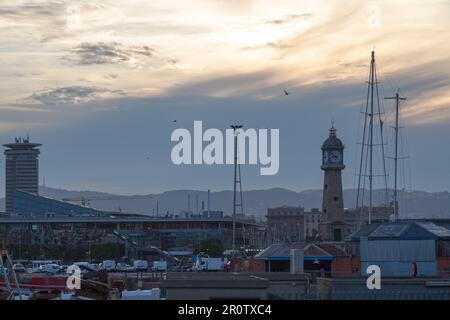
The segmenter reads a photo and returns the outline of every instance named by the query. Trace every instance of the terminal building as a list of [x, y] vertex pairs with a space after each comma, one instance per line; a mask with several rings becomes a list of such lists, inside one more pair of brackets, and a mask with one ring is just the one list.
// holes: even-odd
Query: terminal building
[[[168, 215], [161, 217], [105, 211], [86, 206], [41, 196], [38, 193], [39, 170], [38, 157], [41, 144], [31, 143], [28, 138], [16, 138], [14, 143], [5, 144], [6, 166], [6, 215], [0, 215], [0, 248], [16, 248], [20, 255], [25, 253], [27, 246], [39, 246], [39, 248], [67, 248], [80, 247], [88, 249], [91, 245], [113, 243], [118, 243], [137, 252], [153, 247], [161, 250], [187, 252], [194, 250], [202, 240], [210, 238], [216, 239], [226, 249], [232, 249], [233, 219], [225, 216], [220, 212], [210, 211], [195, 215], [190, 214]], [[260, 247], [266, 242], [263, 226], [250, 219], [236, 219], [236, 244], [237, 248]]]
[[[22, 191], [15, 191], [14, 196], [14, 213], [9, 216], [0, 218], [0, 240], [5, 246], [17, 244], [68, 247], [75, 244], [80, 245], [110, 243], [121, 243], [132, 246], [137, 249], [153, 246], [170, 251], [192, 251], [202, 240], [210, 238], [217, 239], [227, 250], [232, 247], [233, 218], [229, 217], [217, 217], [205, 215], [185, 216], [170, 216], [158, 217], [143, 215], [104, 211], [84, 206], [57, 200]], [[265, 232], [261, 225], [249, 219], [243, 220], [236, 219], [236, 247], [259, 247], [265, 243]]]

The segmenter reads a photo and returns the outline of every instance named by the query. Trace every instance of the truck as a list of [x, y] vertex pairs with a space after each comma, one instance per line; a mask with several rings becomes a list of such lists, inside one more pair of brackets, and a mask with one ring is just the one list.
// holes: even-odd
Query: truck
[[224, 271], [226, 265], [228, 261], [226, 258], [219, 258], [201, 257], [197, 257], [197, 258], [193, 266], [193, 270], [198, 272], [211, 271]]

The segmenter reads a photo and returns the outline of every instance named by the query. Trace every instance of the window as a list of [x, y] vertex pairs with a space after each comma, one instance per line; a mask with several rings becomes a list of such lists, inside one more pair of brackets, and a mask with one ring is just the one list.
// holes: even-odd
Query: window
[[333, 236], [334, 234], [333, 240], [336, 241], [341, 241], [342, 238], [341, 233], [341, 229], [334, 229], [334, 233]]

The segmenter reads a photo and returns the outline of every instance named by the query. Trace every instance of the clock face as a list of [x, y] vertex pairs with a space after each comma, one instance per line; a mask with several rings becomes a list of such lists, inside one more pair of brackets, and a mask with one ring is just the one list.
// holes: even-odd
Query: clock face
[[341, 151], [337, 150], [331, 150], [333, 151], [329, 151], [329, 162], [333, 164], [341, 164], [342, 162], [342, 155]]

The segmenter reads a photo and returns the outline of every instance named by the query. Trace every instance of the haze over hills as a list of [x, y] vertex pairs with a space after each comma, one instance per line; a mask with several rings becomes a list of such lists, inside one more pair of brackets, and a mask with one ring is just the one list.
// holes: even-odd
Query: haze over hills
[[[175, 190], [156, 194], [133, 196], [125, 196], [93, 191], [76, 191], [40, 186], [40, 195], [61, 200], [65, 198], [76, 199], [83, 197], [90, 198], [102, 198], [106, 200], [90, 200], [88, 205], [101, 209], [115, 211], [121, 210], [126, 213], [141, 213], [151, 215], [156, 214], [157, 201], [160, 215], [188, 210], [188, 195], [190, 195], [190, 209], [195, 212], [197, 208], [196, 198], [198, 197], [198, 210], [202, 209], [202, 203], [207, 210], [207, 191], [191, 190]], [[275, 188], [266, 190], [251, 190], [243, 192], [245, 214], [254, 215], [258, 220], [266, 216], [267, 208], [285, 205], [292, 206], [301, 206], [308, 210], [312, 208], [320, 208], [322, 200], [322, 190], [307, 190], [299, 192], [281, 188]], [[450, 218], [450, 192], [439, 192], [411, 191], [409, 192], [400, 192], [399, 200], [401, 217], [408, 218]], [[210, 193], [210, 210], [221, 210], [228, 214], [232, 212], [232, 191], [227, 190]], [[351, 208], [355, 206], [356, 193], [355, 189], [346, 189], [344, 193], [344, 206]], [[374, 201], [376, 205], [384, 203], [385, 195], [381, 190], [375, 190], [374, 195]], [[4, 198], [0, 202], [1, 207], [4, 208]]]

